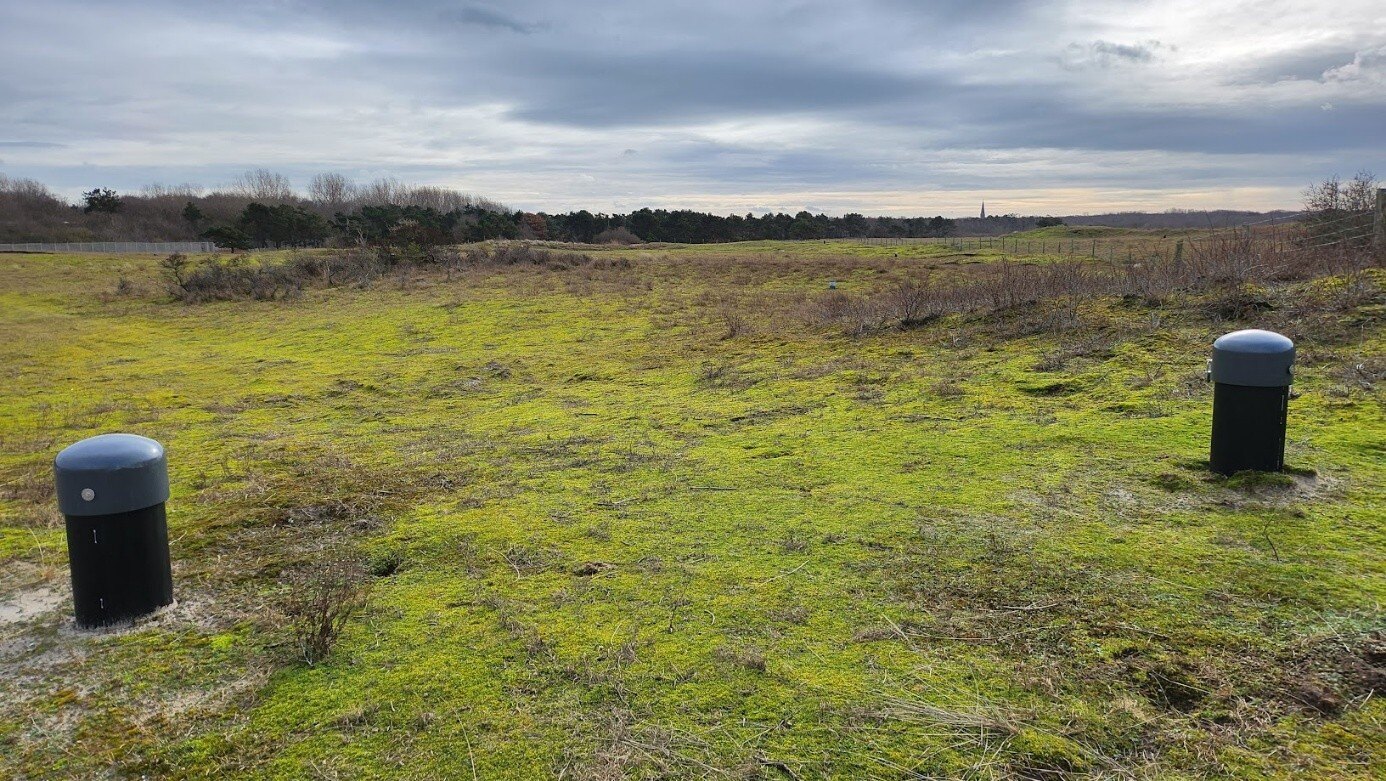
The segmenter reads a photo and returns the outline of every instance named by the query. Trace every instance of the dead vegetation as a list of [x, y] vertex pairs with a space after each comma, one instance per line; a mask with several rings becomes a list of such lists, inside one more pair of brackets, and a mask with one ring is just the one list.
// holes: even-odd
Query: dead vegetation
[[410, 273], [442, 270], [448, 280], [461, 271], [480, 268], [531, 267], [557, 271], [587, 267], [606, 269], [629, 268], [629, 259], [596, 257], [584, 253], [540, 248], [519, 241], [460, 249], [446, 246], [423, 248], [412, 246], [320, 252], [293, 252], [285, 259], [254, 262], [241, 255], [224, 260], [215, 258], [196, 263], [178, 253], [160, 262], [169, 294], [185, 303], [239, 300], [281, 300], [294, 298], [310, 287], [368, 286], [393, 275], [406, 285]]
[[299, 568], [286, 579], [285, 592], [281, 608], [292, 634], [295, 651], [299, 659], [311, 666], [325, 659], [349, 620], [365, 606], [369, 588], [366, 569], [358, 559], [337, 556], [327, 558], [317, 563]]
[[[862, 712], [865, 718], [889, 726], [909, 725], [944, 740], [944, 746], [919, 759], [911, 776], [989, 779], [996, 781], [1035, 781], [1093, 776], [1132, 777], [1130, 764], [1107, 756], [1084, 741], [1071, 726], [1063, 730], [1039, 726], [1035, 715], [990, 701], [978, 691], [942, 695], [934, 691], [879, 695], [879, 704]], [[912, 770], [884, 758], [877, 761], [898, 773]], [[922, 768], [936, 768], [935, 773], [919, 773]]]
[[1266, 244], [1250, 234], [1237, 234], [1198, 244], [1188, 252], [1169, 257], [1155, 256], [1138, 263], [1112, 265], [1072, 260], [1040, 264], [1005, 261], [983, 266], [944, 282], [913, 280], [860, 296], [833, 290], [810, 300], [804, 314], [809, 321], [836, 327], [853, 336], [891, 328], [910, 329], [951, 314], [988, 314], [1013, 320], [1011, 327], [1019, 333], [1061, 332], [1079, 326], [1084, 305], [1095, 298], [1114, 296], [1134, 305], [1158, 306], [1175, 296], [1192, 297], [1205, 316], [1216, 321], [1238, 321], [1275, 310], [1264, 285], [1337, 277], [1348, 280], [1314, 297], [1313, 307], [1300, 303], [1292, 313], [1306, 315], [1313, 311], [1346, 312], [1379, 294], [1379, 286], [1362, 271], [1376, 264], [1369, 252], [1327, 248], [1307, 249], [1283, 244]]
[[[443, 636], [458, 613], [485, 613], [487, 631], [514, 643], [501, 657], [507, 675], [504, 707], [572, 728], [553, 767], [569, 778], [682, 777], [814, 778], [863, 763], [887, 777], [1045, 778], [1154, 776], [1157, 766], [1214, 774], [1224, 749], [1256, 743], [1290, 754], [1276, 720], [1349, 723], [1381, 689], [1381, 642], [1344, 631], [1279, 656], [1221, 633], [1262, 619], [1276, 637], [1300, 635], [1277, 624], [1291, 599], [1238, 609], [1252, 589], [1220, 584], [1235, 595], [1182, 602], [1131, 570], [1045, 549], [1073, 518], [1095, 517], [1075, 499], [1040, 490], [1017, 513], [979, 512], [957, 525], [924, 512], [917, 535], [881, 531], [891, 518], [863, 520], [860, 534], [754, 518], [733, 526], [762, 555], [779, 558], [772, 575], [739, 576], [735, 589], [796, 583], [826, 560], [842, 566], [840, 583], [869, 582], [857, 604], [886, 605], [830, 638], [871, 674], [973, 659], [1002, 690], [963, 698], [910, 683], [887, 694], [871, 687], [850, 692], [863, 704], [842, 717], [823, 701], [762, 709], [797, 725], [794, 738], [761, 742], [789, 729], [768, 716], [761, 726], [730, 710], [714, 713], [728, 728], [648, 709], [670, 687], [727, 683], [732, 702], [747, 700], [815, 667], [801, 642], [842, 614], [810, 590], [762, 599], [752, 590], [742, 611], [668, 587], [656, 614], [632, 608], [664, 640], [709, 631], [680, 665], [659, 647], [635, 663], [642, 643], [585, 634], [586, 606], [607, 605], [634, 576], [658, 584], [680, 572], [713, 582], [729, 561], [707, 541], [625, 552], [676, 512], [649, 509], [663, 489], [625, 478], [684, 452], [666, 440], [573, 427], [547, 435], [516, 425], [504, 462], [431, 449], [414, 464], [414, 441], [382, 458], [359, 442], [259, 444], [199, 467], [195, 495], [180, 504], [190, 532], [179, 544], [179, 589], [212, 609], [211, 628], [270, 642], [262, 683], [286, 655], [329, 669], [285, 671], [287, 676], [336, 676], [332, 647], [340, 616], [362, 613], [370, 576], [391, 592], [430, 572], [448, 574], [437, 606], [420, 599], [422, 622]], [[1087, 277], [1055, 277], [1059, 298], [1030, 300], [1016, 275], [971, 310], [940, 314], [936, 282], [873, 275], [886, 321], [853, 332], [891, 331], [885, 346], [813, 338], [776, 353], [768, 349], [820, 296], [716, 296], [691, 316], [690, 361], [643, 355], [628, 365], [671, 372], [676, 388], [704, 404], [702, 438], [762, 429], [824, 407], [818, 395], [791, 396], [793, 384], [815, 382], [846, 398], [886, 405], [893, 418], [946, 436], [961, 416], [979, 416], [1003, 392], [1033, 406], [1078, 403], [1089, 389], [1121, 396], [1093, 376], [1117, 370], [1121, 388], [1206, 395], [1201, 371], [1128, 365], [1134, 356], [1177, 363], [1178, 357], [1122, 342], [1146, 320], [1188, 324], [1222, 316], [1213, 293], [1150, 299], [1128, 292], [1099, 301], [1074, 293]], [[1301, 334], [1318, 377], [1331, 376], [1350, 402], [1380, 385], [1381, 361], [1353, 347], [1323, 348], [1318, 336], [1347, 343], [1379, 317], [1379, 273], [1369, 269], [1322, 279], [1250, 282], [1227, 293], [1253, 296], [1258, 315]], [[502, 385], [550, 381], [558, 418], [586, 419], [611, 412], [598, 395], [632, 376], [608, 364], [563, 365], [546, 377], [542, 361], [480, 353], [445, 365], [418, 386], [419, 397], [474, 400]], [[536, 503], [519, 531], [498, 530], [486, 512], [431, 540], [381, 533], [428, 491], [445, 494], [460, 514], [529, 493], [503, 476], [512, 469], [528, 478], [585, 469], [577, 501]], [[1306, 480], [1208, 482], [1195, 475], [1207, 465], [1169, 464], [1140, 477], [1140, 485], [1167, 503], [1259, 513], [1294, 524], [1290, 505], [1328, 497], [1296, 488]], [[392, 426], [390, 399], [406, 385], [388, 373], [327, 381], [295, 398], [274, 387], [233, 405], [209, 400], [203, 408], [232, 421], [249, 407], [293, 418], [298, 397], [348, 406], [377, 400], [365, 419]], [[669, 490], [692, 499], [751, 496], [773, 481], [798, 494], [815, 520], [837, 518], [843, 506], [815, 504], [812, 479], [766, 467], [736, 489], [698, 465], [698, 478]], [[312, 722], [313, 739], [348, 741], [400, 729], [390, 706], [353, 705]], [[995, 338], [1043, 333], [1013, 359], [1018, 371], [1067, 372], [1074, 376], [996, 383], [972, 359], [992, 360]], [[449, 712], [419, 714], [419, 725], [472, 728], [462, 747], [487, 773], [498, 739], [477, 733], [484, 711]], [[299, 738], [256, 742], [230, 733], [231, 746], [252, 746], [216, 757], [220, 768], [258, 772]], [[51, 502], [45, 477], [25, 462], [0, 477], [1, 498], [37, 505]], [[1095, 499], [1115, 536], [1131, 521], [1154, 526], [1144, 504], [1114, 492]], [[1274, 527], [1266, 537], [1265, 561], [1310, 569]], [[1221, 532], [1214, 542], [1255, 559], [1260, 540]], [[895, 409], [902, 382], [914, 384], [930, 409]], [[385, 329], [413, 345], [434, 335], [412, 321]], [[407, 264], [430, 284], [464, 266]], [[584, 279], [592, 264], [577, 272], [511, 274], [509, 280]], [[114, 718], [87, 731], [122, 738], [129, 725]], [[876, 293], [832, 296], [866, 313]], [[391, 609], [372, 603], [366, 626], [377, 633]], [[225, 711], [230, 719], [253, 709], [253, 692]], [[610, 274], [621, 295], [641, 295], [621, 274]], [[940, 347], [940, 362], [917, 356], [919, 342]], [[733, 275], [763, 281], [770, 272], [758, 267]], [[414, 749], [407, 737], [389, 748], [403, 758]], [[1196, 604], [1209, 614], [1185, 620], [1183, 604]], [[603, 340], [606, 333], [585, 323], [583, 339]], [[1152, 341], [1166, 337], [1157, 323], [1139, 335]], [[319, 775], [352, 773], [327, 760]], [[123, 770], [170, 767], [112, 761]], [[869, 554], [839, 557], [855, 541]], [[349, 629], [352, 663], [363, 645]], [[893, 474], [888, 462], [861, 482]], [[568, 317], [565, 299], [544, 305]], [[813, 414], [799, 428], [830, 425]], [[23, 750], [40, 758], [41, 737]], [[968, 394], [976, 404], [939, 402]], [[803, 735], [830, 734], [819, 747]], [[331, 272], [334, 286], [355, 276]], [[976, 265], [963, 276], [995, 273]], [[827, 341], [838, 353], [813, 353]], [[760, 616], [778, 624], [760, 632]]]
[[714, 650], [714, 657], [721, 661], [731, 665], [755, 672], [764, 673], [767, 669], [767, 661], [763, 652], [759, 648], [724, 645]]
[[12, 501], [35, 505], [48, 504], [53, 496], [52, 477], [48, 470], [30, 467], [13, 471], [0, 479], [0, 501]]

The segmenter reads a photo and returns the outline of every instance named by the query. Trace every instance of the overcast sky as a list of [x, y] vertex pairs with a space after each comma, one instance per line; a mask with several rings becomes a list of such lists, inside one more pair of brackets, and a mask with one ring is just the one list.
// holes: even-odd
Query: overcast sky
[[1017, 2], [953, 1], [721, 2], [368, 2], [132, 0], [123, 3], [0, 0], [0, 173], [43, 180], [67, 196], [97, 185], [132, 191], [149, 182], [222, 185], [249, 167], [282, 171], [301, 189], [320, 170], [456, 187], [526, 209], [615, 211], [645, 206], [690, 207], [723, 213], [766, 210], [965, 215], [985, 197], [992, 213], [1072, 213], [1128, 209], [1293, 207], [1310, 181], [1367, 169], [1386, 176], [1386, 4], [1379, 0], [1304, 2]]

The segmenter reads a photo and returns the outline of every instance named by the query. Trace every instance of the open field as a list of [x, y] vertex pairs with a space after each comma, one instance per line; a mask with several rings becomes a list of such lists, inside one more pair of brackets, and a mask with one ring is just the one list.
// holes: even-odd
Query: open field
[[[174, 303], [151, 256], [0, 255], [0, 778], [309, 778], [1379, 778], [1385, 775], [1386, 424], [1384, 420], [1386, 277], [1380, 269], [1239, 288], [1229, 311], [1224, 290], [1072, 299], [1052, 318], [1047, 304], [951, 314], [890, 327], [844, 328], [824, 296], [832, 279], [846, 300], [907, 282], [944, 284], [992, 269], [1003, 252], [922, 244], [759, 243], [592, 249], [586, 262], [443, 270], [405, 268], [362, 286], [314, 287], [286, 300]], [[70, 627], [63, 531], [50, 488], [52, 455], [78, 438], [118, 429], [151, 436], [167, 445], [175, 488], [168, 510], [178, 605], [128, 630], [81, 634]], [[1285, 474], [1212, 478], [1206, 468], [1211, 391], [1202, 376], [1209, 343], [1225, 330], [1269, 326], [1294, 338], [1301, 349]], [[371, 581], [369, 600], [322, 662], [297, 659], [283, 605], [298, 573], [347, 556], [362, 559]], [[1010, 256], [1021, 264], [1052, 265], [1057, 256]]]

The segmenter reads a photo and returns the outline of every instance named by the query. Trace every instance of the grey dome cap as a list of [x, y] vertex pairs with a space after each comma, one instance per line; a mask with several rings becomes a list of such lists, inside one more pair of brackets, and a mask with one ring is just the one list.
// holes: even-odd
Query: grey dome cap
[[78, 516], [106, 515], [143, 509], [165, 502], [170, 494], [165, 450], [157, 441], [141, 436], [117, 433], [100, 435], [79, 441], [60, 452], [54, 462], [56, 492], [60, 511], [65, 515]]
[[1273, 332], [1256, 329], [1247, 329], [1229, 333], [1218, 338], [1212, 346], [1211, 377], [1213, 382], [1234, 385], [1258, 387], [1284, 387], [1292, 384], [1292, 368], [1295, 356], [1294, 344], [1289, 338]]

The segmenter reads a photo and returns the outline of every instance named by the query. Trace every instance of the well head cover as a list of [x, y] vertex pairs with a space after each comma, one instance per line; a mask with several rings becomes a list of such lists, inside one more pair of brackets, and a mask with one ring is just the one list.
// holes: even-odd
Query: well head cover
[[1211, 378], [1213, 382], [1234, 385], [1260, 387], [1282, 387], [1292, 385], [1292, 370], [1295, 354], [1294, 344], [1289, 338], [1273, 332], [1256, 329], [1246, 329], [1227, 334], [1215, 340], [1212, 350]]
[[56, 491], [60, 511], [66, 515], [83, 516], [116, 514], [142, 509], [165, 502], [170, 495], [165, 450], [156, 440], [130, 434], [104, 434], [79, 441], [60, 452], [54, 462]]

